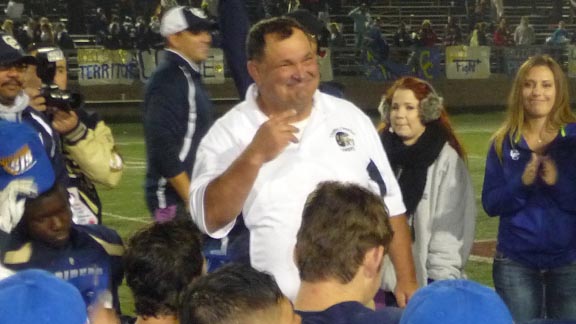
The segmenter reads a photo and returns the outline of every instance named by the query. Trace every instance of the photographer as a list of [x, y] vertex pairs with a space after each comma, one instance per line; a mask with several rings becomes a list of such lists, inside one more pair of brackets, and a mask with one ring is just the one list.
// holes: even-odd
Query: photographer
[[61, 135], [62, 145], [67, 169], [70, 180], [68, 187], [74, 222], [78, 224], [93, 224], [102, 222], [102, 207], [94, 183], [100, 184], [110, 188], [114, 187], [119, 183], [122, 173], [123, 163], [121, 158], [115, 149], [114, 140], [111, 130], [97, 115], [89, 113], [82, 109], [82, 102], [79, 94], [72, 94], [67, 91], [67, 64], [63, 52], [58, 48], [52, 45], [33, 45], [29, 50], [30, 54], [35, 56], [38, 62], [37, 66], [29, 66], [25, 80], [25, 91], [30, 97], [30, 105], [38, 111], [42, 111], [50, 118], [52, 128]]

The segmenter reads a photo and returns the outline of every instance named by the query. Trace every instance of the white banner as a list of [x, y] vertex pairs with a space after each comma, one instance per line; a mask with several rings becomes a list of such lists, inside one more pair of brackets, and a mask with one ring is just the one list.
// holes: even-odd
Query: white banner
[[138, 64], [134, 56], [134, 51], [126, 50], [87, 49], [78, 49], [78, 55], [77, 57], [79, 70], [78, 73], [78, 79], [81, 86], [96, 85], [119, 84], [131, 84], [139, 78], [138, 68]]
[[445, 63], [446, 75], [448, 79], [482, 79], [489, 78], [490, 74], [490, 46], [484, 46], [472, 47], [466, 46], [446, 46]]
[[[124, 84], [131, 84], [138, 79], [144, 82], [149, 79], [159, 63], [162, 61], [164, 50], [115, 50], [93, 49], [78, 49], [78, 79], [81, 86], [93, 85]], [[206, 84], [219, 84], [224, 83], [224, 63], [223, 50], [214, 47], [210, 52], [209, 56], [205, 62], [201, 65], [201, 73], [203, 80]]]

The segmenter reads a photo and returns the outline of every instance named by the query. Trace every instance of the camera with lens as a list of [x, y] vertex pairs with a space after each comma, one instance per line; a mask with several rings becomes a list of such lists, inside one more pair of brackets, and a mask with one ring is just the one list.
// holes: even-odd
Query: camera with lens
[[46, 106], [55, 108], [67, 111], [74, 110], [82, 106], [83, 102], [83, 97], [80, 93], [76, 93], [61, 89], [54, 83], [54, 79], [57, 67], [56, 62], [65, 59], [63, 52], [60, 49], [52, 47], [39, 49], [36, 56], [37, 64], [36, 73], [43, 83], [40, 90], [40, 95], [45, 98], [45, 102]]

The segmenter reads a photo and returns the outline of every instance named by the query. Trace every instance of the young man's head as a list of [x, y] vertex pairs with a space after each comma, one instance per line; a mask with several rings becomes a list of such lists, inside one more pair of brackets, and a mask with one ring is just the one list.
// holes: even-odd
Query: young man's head
[[191, 284], [181, 298], [181, 310], [179, 319], [181, 324], [266, 324], [270, 323], [281, 324], [301, 324], [301, 318], [295, 313], [289, 300], [283, 295], [272, 276], [258, 271], [246, 265], [236, 264], [229, 264], [204, 277], [199, 278]]
[[214, 29], [214, 25], [206, 16], [203, 11], [197, 8], [190, 8], [179, 6], [170, 9], [163, 15], [160, 28], [161, 35], [166, 38], [167, 47], [176, 51], [187, 58], [187, 59], [196, 63], [200, 63], [208, 58], [210, 48], [212, 39], [210, 32]]
[[53, 246], [60, 247], [65, 245], [69, 241], [72, 224], [72, 213], [69, 204], [67, 191], [61, 184], [56, 183], [51, 189], [34, 198], [26, 199], [24, 213], [22, 217], [21, 224], [29, 237], [34, 240], [40, 241]]
[[172, 316], [177, 317], [178, 311], [178, 296], [191, 281], [204, 273], [204, 259], [201, 252], [202, 245], [199, 231], [191, 221], [187, 220], [154, 223], [142, 229], [130, 238], [124, 257], [124, 267], [127, 284], [132, 291], [134, 297], [136, 314], [142, 318]]
[[36, 72], [40, 70], [42, 74], [48, 76], [52, 73], [54, 73], [54, 77], [50, 81], [57, 85], [61, 90], [67, 90], [67, 64], [66, 57], [61, 49], [53, 44], [49, 43], [35, 43], [28, 47], [28, 52], [37, 59], [37, 65], [28, 66], [25, 78], [25, 87], [30, 87], [38, 89], [42, 86], [42, 81]]
[[355, 184], [347, 184], [335, 182], [323, 182], [318, 185], [315, 191], [310, 194], [304, 208], [300, 230], [297, 235], [294, 257], [302, 282], [314, 283], [331, 281], [345, 286], [360, 276], [366, 287], [366, 292], [362, 294], [368, 300], [372, 299], [380, 284], [380, 273], [383, 257], [392, 239], [393, 233], [388, 218], [388, 213], [381, 198], [368, 190]]

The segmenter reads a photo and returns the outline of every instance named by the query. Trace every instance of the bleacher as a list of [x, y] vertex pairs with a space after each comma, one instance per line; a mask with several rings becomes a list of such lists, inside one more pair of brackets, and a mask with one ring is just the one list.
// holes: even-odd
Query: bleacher
[[[410, 25], [413, 31], [417, 31], [424, 18], [430, 20], [433, 28], [439, 37], [443, 37], [444, 27], [449, 14], [453, 16], [460, 25], [463, 32], [464, 39], [468, 39], [467, 28], [469, 24], [467, 12], [460, 1], [442, 0], [381, 0], [373, 1], [370, 9], [372, 17], [380, 18], [382, 22], [382, 31], [385, 38], [390, 42], [397, 28], [398, 24], [402, 21]], [[339, 12], [331, 13], [331, 21], [341, 23], [343, 27], [343, 34], [346, 41], [346, 48], [336, 48], [332, 56], [335, 75], [361, 75], [364, 70], [360, 57], [354, 47], [353, 20], [346, 15], [356, 5], [348, 4], [343, 6]], [[511, 30], [517, 26], [521, 17], [526, 15], [530, 17], [530, 24], [534, 26], [536, 33], [536, 44], [543, 44], [546, 38], [556, 27], [556, 23], [551, 22], [549, 16], [552, 9], [551, 0], [537, 0], [537, 14], [533, 14], [529, 1], [505, 1], [505, 15]], [[26, 6], [33, 8], [48, 6], [43, 12], [53, 21], [67, 21], [67, 17], [61, 15], [66, 12], [66, 0], [28, 0]], [[71, 35], [77, 47], [81, 48], [85, 47], [92, 48], [97, 45], [95, 36], [83, 33]], [[257, 17], [258, 0], [246, 0], [246, 5], [251, 18]], [[569, 8], [566, 2], [563, 12], [563, 18], [567, 23], [567, 29], [572, 32], [576, 32], [576, 25], [570, 23]], [[90, 1], [85, 6], [87, 24], [96, 5]], [[0, 19], [5, 19], [4, 14], [6, 3], [0, 3]], [[393, 54], [399, 51], [407, 51], [392, 48]], [[74, 67], [75, 56], [73, 56], [71, 62]], [[115, 13], [118, 8], [115, 7], [110, 10]], [[497, 55], [499, 50], [495, 49], [493, 55]], [[498, 67], [494, 67], [494, 71], [498, 72]], [[473, 4], [474, 0], [468, 1]]]

